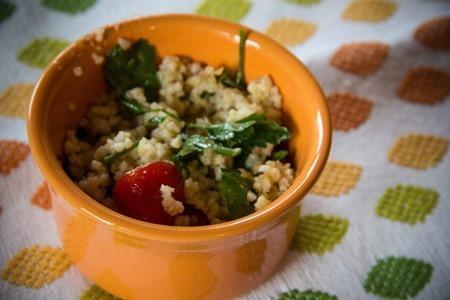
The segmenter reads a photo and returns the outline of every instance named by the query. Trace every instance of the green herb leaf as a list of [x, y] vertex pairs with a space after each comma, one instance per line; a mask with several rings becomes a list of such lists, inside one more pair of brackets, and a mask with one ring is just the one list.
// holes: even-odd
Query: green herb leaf
[[148, 121], [148, 125], [155, 127], [156, 127], [160, 124], [164, 122], [164, 121], [167, 117], [156, 116], [156, 117], [149, 118], [151, 119]]
[[120, 101], [121, 104], [128, 110], [132, 113], [136, 115], [144, 114], [147, 111], [140, 103], [133, 99], [122, 98]]
[[[120, 102], [124, 107], [132, 113], [138, 115], [143, 114], [149, 112], [161, 112], [163, 113], [174, 120], [178, 122], [179, 122], [183, 121], [178, 117], [172, 113], [165, 109], [147, 109], [143, 107], [140, 103], [133, 99], [122, 98]], [[162, 121], [164, 120], [160, 120], [160, 124]], [[159, 117], [162, 118], [164, 117]]]
[[109, 167], [115, 160], [132, 150], [138, 146], [139, 142], [135, 142], [130, 148], [122, 150], [122, 151], [115, 153], [111, 153], [105, 156], [104, 160], [105, 164]]
[[221, 154], [227, 156], [235, 157], [239, 155], [241, 153], [241, 149], [239, 148], [232, 148], [221, 146], [216, 146], [214, 149], [215, 152], [219, 154]]
[[218, 78], [219, 82], [220, 82], [225, 86], [239, 89], [241, 88], [236, 82], [235, 75], [229, 69], [225, 68], [221, 75]]
[[245, 143], [246, 146], [251, 148], [255, 146], [261, 147], [265, 147], [268, 142], [275, 145], [287, 140], [291, 137], [291, 134], [287, 128], [282, 126], [277, 123], [273, 121], [261, 121], [256, 123], [251, 127], [254, 131], [254, 136], [246, 140]]
[[267, 120], [267, 117], [265, 115], [261, 114], [251, 114], [251, 115], [247, 117], [237, 121], [236, 123], [244, 123], [250, 121], [263, 121]]
[[204, 90], [200, 95], [200, 97], [204, 99], [209, 98], [215, 95], [215, 92], [210, 92], [206, 90]]
[[153, 101], [157, 99], [159, 94], [159, 81], [157, 75], [156, 52], [155, 48], [144, 39], [140, 39], [132, 45], [132, 46], [129, 50], [125, 50], [118, 45], [113, 48], [106, 57], [105, 68], [106, 76], [110, 84], [118, 91], [120, 95], [124, 96], [125, 92], [135, 87], [143, 87], [148, 101]]
[[272, 159], [275, 160], [282, 160], [288, 155], [288, 151], [284, 150], [280, 150], [276, 152], [272, 155]]
[[247, 32], [241, 28], [240, 32], [239, 51], [239, 59], [238, 68], [236, 76], [236, 82], [238, 86], [245, 89], [246, 87], [245, 76], [244, 72], [245, 58], [245, 45], [247, 37]]
[[232, 148], [223, 146], [216, 143], [215, 141], [208, 137], [195, 134], [188, 137], [183, 146], [180, 150], [172, 159], [177, 165], [182, 165], [182, 162], [187, 160], [194, 155], [199, 153], [206, 149], [211, 149], [215, 152], [219, 154], [234, 157], [241, 153], [241, 148]]
[[228, 213], [226, 217], [228, 220], [242, 217], [254, 212], [254, 209], [250, 202], [247, 199], [247, 194], [252, 186], [252, 182], [248, 179], [241, 176], [236, 170], [228, 169], [222, 169], [222, 175], [221, 179], [218, 184], [218, 188], [220, 196], [226, 208]]

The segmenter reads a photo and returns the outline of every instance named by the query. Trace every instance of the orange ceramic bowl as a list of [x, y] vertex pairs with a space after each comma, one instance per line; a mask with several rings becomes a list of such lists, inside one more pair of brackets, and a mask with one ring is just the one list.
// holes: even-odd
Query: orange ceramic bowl
[[[189, 15], [165, 15], [137, 18], [108, 26], [77, 41], [56, 58], [45, 70], [34, 91], [29, 114], [28, 129], [31, 148], [34, 157], [50, 186], [56, 223], [63, 246], [73, 262], [84, 275], [111, 293], [126, 299], [174, 299], [231, 298], [247, 291], [269, 277], [286, 255], [294, 233], [299, 214], [299, 203], [320, 175], [327, 158], [330, 146], [330, 120], [322, 91], [307, 69], [286, 49], [262, 34], [251, 30], [246, 45], [246, 76], [248, 82], [267, 73], [271, 76], [283, 95], [284, 122], [294, 134], [289, 144], [296, 170], [296, 179], [287, 191], [266, 208], [243, 218], [221, 224], [196, 227], [181, 227], [150, 224], [124, 216], [101, 205], [81, 191], [61, 167], [62, 146], [67, 129], [76, 127], [88, 105], [107, 88], [102, 66], [94, 63], [92, 53], [103, 55], [116, 44], [119, 37], [130, 39], [146, 38], [156, 46], [159, 57], [170, 55], [181, 55], [216, 66], [223, 65], [235, 68], [238, 58], [238, 30], [244, 26], [219, 20]], [[82, 76], [75, 76], [72, 69], [79, 66], [83, 69]]]

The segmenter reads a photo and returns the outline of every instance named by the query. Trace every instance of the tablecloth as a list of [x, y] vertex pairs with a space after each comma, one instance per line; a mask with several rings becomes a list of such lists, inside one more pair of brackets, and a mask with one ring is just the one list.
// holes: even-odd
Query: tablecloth
[[0, 285], [0, 299], [112, 299], [112, 295], [85, 279], [71, 264], [60, 245], [51, 212], [51, 202], [47, 186], [34, 163], [27, 144], [25, 112], [33, 87], [44, 67], [73, 40], [105, 24], [133, 16], [167, 13], [197, 13], [236, 21], [268, 34], [285, 45], [306, 64], [319, 81], [327, 97], [333, 125], [333, 144], [329, 161], [321, 177], [309, 195], [302, 201], [302, 212], [291, 251], [274, 275], [267, 281], [242, 297], [249, 299], [370, 299], [385, 298], [450, 299], [450, 159], [447, 152], [450, 133], [450, 2], [434, 0], [361, 0], [347, 1], [319, 0], [178, 0], [165, 1], [69, 0], [15, 1], [0, 0]]

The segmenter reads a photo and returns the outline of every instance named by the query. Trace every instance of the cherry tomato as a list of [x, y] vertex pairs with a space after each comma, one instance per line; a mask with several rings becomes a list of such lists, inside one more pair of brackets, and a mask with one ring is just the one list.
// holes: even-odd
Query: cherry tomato
[[160, 190], [161, 185], [168, 185], [175, 189], [171, 196], [179, 201], [184, 202], [184, 191], [183, 180], [174, 165], [168, 162], [162, 161], [157, 161], [135, 169], [124, 174], [116, 183], [113, 190], [113, 197], [119, 212], [127, 216], [152, 223], [167, 225], [173, 225], [175, 217], [168, 214], [164, 209], [162, 205], [162, 198]]

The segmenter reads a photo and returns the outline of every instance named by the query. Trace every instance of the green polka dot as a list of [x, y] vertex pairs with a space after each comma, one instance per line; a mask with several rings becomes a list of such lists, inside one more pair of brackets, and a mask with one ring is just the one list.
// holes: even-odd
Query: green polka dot
[[98, 286], [97, 285], [93, 285], [87, 289], [82, 295], [79, 300], [118, 300], [121, 299], [107, 292]]
[[204, 0], [197, 9], [197, 13], [203, 15], [237, 21], [241, 20], [247, 13], [251, 7], [251, 2], [247, 0]]
[[335, 245], [339, 244], [345, 235], [349, 225], [349, 222], [345, 219], [333, 216], [314, 215], [310, 215], [301, 218], [297, 227], [292, 246], [295, 249], [310, 253], [316, 253], [321, 255], [334, 249]]
[[9, 2], [0, 0], [0, 23], [12, 15], [15, 10], [16, 6], [13, 4]]
[[42, 68], [44, 68], [63, 50], [69, 45], [69, 42], [64, 40], [47, 38], [40, 38], [32, 41], [27, 45], [21, 49], [18, 55], [18, 60], [31, 66]]
[[321, 1], [319, 0], [287, 0], [287, 1], [300, 4], [307, 5], [315, 4]]
[[97, 0], [42, 0], [42, 4], [47, 7], [54, 10], [71, 14], [75, 14], [80, 13], [85, 11], [95, 4]]
[[330, 295], [330, 294], [319, 291], [308, 290], [300, 292], [298, 289], [294, 289], [288, 292], [285, 292], [279, 295], [278, 300], [337, 300], [338, 298], [334, 295]]
[[384, 193], [379, 200], [376, 208], [376, 212], [378, 216], [404, 223], [414, 224], [418, 222], [424, 222], [426, 218], [433, 210], [437, 204], [440, 195], [434, 190], [415, 186], [410, 186], [396, 185], [398, 186], [388, 188]]
[[366, 278], [364, 285], [365, 290], [368, 292], [384, 298], [406, 299], [410, 297], [415, 297], [425, 286], [429, 282], [432, 275], [433, 269], [432, 265], [423, 261], [402, 257], [395, 257], [391, 256], [382, 260], [378, 260], [375, 266], [373, 266]]

